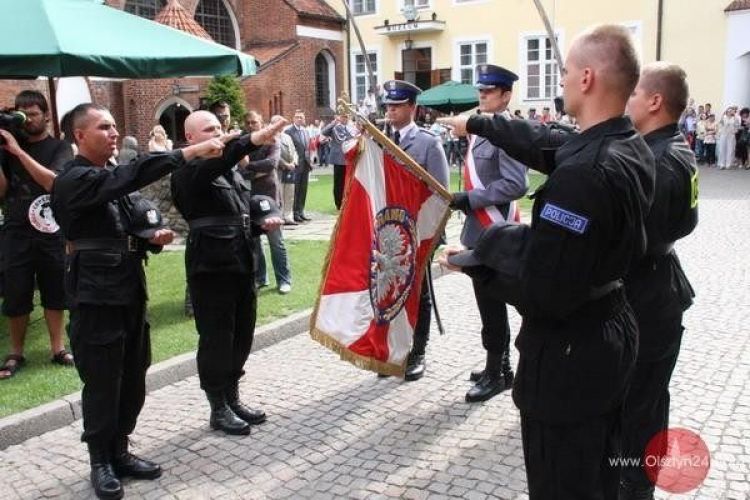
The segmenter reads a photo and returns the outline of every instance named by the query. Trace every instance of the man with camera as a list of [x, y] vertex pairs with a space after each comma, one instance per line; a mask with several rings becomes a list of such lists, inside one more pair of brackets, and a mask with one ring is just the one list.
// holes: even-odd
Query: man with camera
[[50, 116], [47, 100], [40, 92], [27, 90], [19, 93], [15, 100], [15, 108], [26, 115], [26, 121], [12, 132], [1, 128], [0, 133], [3, 153], [0, 157], [0, 194], [4, 199], [4, 235], [2, 246], [4, 261], [2, 270], [5, 286], [2, 312], [9, 320], [11, 351], [0, 370], [0, 381], [11, 377], [25, 364], [24, 347], [30, 312], [33, 308], [33, 299], [35, 280], [38, 287], [50, 339], [51, 362], [70, 367], [73, 363], [73, 356], [64, 348], [63, 331], [64, 291], [63, 287], [64, 247], [62, 237], [49, 205], [49, 195], [53, 181], [65, 163], [73, 158], [71, 147], [66, 142], [50, 137], [47, 128]]

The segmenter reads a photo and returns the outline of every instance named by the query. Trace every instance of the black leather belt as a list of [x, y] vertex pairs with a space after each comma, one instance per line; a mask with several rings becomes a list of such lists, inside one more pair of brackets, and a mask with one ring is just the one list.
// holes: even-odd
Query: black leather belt
[[607, 295], [623, 286], [622, 280], [614, 280], [603, 285], [591, 288], [589, 292], [589, 300], [592, 301], [597, 300]]
[[249, 228], [251, 224], [251, 220], [250, 216], [246, 214], [241, 215], [227, 216], [211, 216], [198, 218], [188, 221], [189, 230], [194, 230], [208, 227], [225, 226], [240, 226], [245, 229]]
[[66, 253], [69, 255], [77, 251], [98, 250], [122, 251], [134, 253], [140, 253], [145, 251], [145, 242], [140, 238], [132, 236], [128, 236], [124, 238], [89, 238], [66, 241]]
[[668, 243], [660, 244], [648, 248], [647, 252], [647, 256], [652, 257], [658, 257], [667, 255], [673, 251], [674, 245], [673, 241]]

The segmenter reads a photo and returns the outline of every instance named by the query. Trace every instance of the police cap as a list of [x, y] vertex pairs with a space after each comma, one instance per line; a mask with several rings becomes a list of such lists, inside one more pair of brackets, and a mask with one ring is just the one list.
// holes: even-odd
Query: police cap
[[128, 196], [126, 200], [121, 203], [127, 222], [127, 232], [132, 235], [145, 239], [151, 239], [157, 231], [166, 227], [163, 221], [161, 213], [157, 206], [150, 200], [142, 196], [138, 191]]
[[492, 89], [496, 88], [511, 89], [514, 82], [518, 80], [518, 75], [500, 66], [488, 64], [482, 64], [477, 67], [477, 81], [475, 87], [479, 89]]
[[263, 195], [252, 195], [249, 200], [250, 216], [253, 222], [259, 225], [263, 225], [268, 218], [275, 217], [281, 218], [282, 214], [276, 202], [270, 197]]
[[422, 92], [421, 89], [412, 83], [400, 80], [391, 80], [385, 82], [383, 85], [385, 93], [383, 101], [384, 104], [402, 104], [408, 102], [416, 102], [416, 96]]

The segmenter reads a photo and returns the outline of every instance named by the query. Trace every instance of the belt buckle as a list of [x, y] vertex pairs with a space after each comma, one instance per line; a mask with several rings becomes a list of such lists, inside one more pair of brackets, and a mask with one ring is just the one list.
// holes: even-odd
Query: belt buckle
[[133, 253], [138, 252], [139, 248], [138, 239], [132, 236], [128, 236], [127, 239], [127, 249], [128, 251]]

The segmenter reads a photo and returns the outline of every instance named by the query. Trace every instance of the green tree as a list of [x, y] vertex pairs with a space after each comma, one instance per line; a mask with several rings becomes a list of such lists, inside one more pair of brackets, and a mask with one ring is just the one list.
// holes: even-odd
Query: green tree
[[206, 89], [205, 96], [209, 104], [219, 101], [226, 101], [230, 106], [232, 118], [232, 123], [236, 122], [242, 126], [247, 111], [245, 105], [245, 96], [238, 78], [232, 75], [214, 76]]

